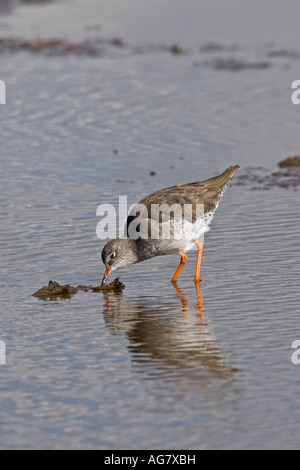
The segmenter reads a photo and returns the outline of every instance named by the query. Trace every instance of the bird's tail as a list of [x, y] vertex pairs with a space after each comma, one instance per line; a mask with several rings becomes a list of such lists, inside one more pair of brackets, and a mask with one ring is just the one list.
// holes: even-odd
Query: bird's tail
[[214, 185], [218, 188], [219, 192], [223, 192], [226, 188], [233, 178], [236, 172], [239, 170], [240, 166], [238, 165], [233, 165], [235, 166], [231, 166], [220, 175], [212, 178], [206, 181], [208, 184], [208, 182]]
[[220, 175], [212, 178], [203, 182], [203, 187], [204, 185], [206, 191], [205, 194], [204, 207], [205, 213], [209, 212], [213, 212], [217, 207], [220, 200], [221, 199], [226, 188], [240, 167], [236, 164], [235, 166], [231, 166]]

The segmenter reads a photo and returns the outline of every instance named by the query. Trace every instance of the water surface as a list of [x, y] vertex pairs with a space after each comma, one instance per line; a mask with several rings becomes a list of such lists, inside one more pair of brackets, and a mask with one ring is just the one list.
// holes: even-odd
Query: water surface
[[[291, 104], [291, 84], [299, 75], [299, 61], [286, 57], [269, 58], [269, 50], [298, 47], [290, 28], [284, 29], [287, 20], [295, 18], [295, 2], [287, 2], [284, 12], [273, 10], [274, 25], [282, 25], [285, 34], [268, 23], [267, 31], [258, 21], [256, 38], [240, 26], [245, 24], [245, 11], [235, 10], [235, 28], [227, 29], [229, 8], [223, 21], [210, 15], [217, 2], [203, 2], [200, 13], [197, 1], [175, 2], [168, 21], [169, 1], [161, 9], [148, 2], [132, 2], [125, 19], [123, 7], [113, 2], [84, 1], [17, 6], [1, 18], [2, 36], [60, 38], [72, 42], [101, 35], [105, 38], [121, 37], [126, 46], [120, 49], [105, 45], [103, 57], [72, 53], [62, 56], [22, 51], [0, 54], [0, 78], [7, 83], [7, 105], [0, 108], [1, 298], [1, 339], [7, 347], [6, 365], [0, 365], [0, 448], [152, 449], [299, 448], [299, 370], [291, 361], [293, 340], [299, 339], [299, 190], [274, 186], [266, 190], [262, 184], [239, 179], [226, 191], [204, 245], [201, 292], [196, 291], [193, 281], [197, 253], [193, 251], [175, 289], [170, 282], [180, 259], [176, 256], [162, 257], [119, 271], [126, 288], [122, 294], [79, 293], [70, 300], [40, 301], [30, 295], [51, 279], [62, 283], [99, 285], [104, 270], [100, 254], [104, 243], [96, 238], [96, 208], [101, 203], [118, 203], [118, 195], [127, 195], [131, 204], [153, 191], [178, 183], [208, 178], [239, 162], [241, 175], [251, 175], [254, 167], [262, 176], [277, 171], [277, 162], [299, 152], [299, 108]], [[239, 71], [217, 70], [210, 63], [220, 56], [224, 60], [233, 57], [249, 65], [269, 61], [270, 68], [246, 67]], [[254, 3], [249, 11], [249, 19], [265, 18], [268, 12]], [[214, 40], [220, 46], [213, 52], [201, 52], [201, 47]], [[180, 44], [186, 53], [174, 54], [168, 49], [174, 43]], [[197, 25], [210, 21], [204, 30]], [[69, 21], [61, 13], [70, 11]]]

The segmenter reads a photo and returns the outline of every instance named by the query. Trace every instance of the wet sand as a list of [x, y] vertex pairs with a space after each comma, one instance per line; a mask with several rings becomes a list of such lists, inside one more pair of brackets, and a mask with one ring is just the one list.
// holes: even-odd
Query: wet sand
[[270, 190], [273, 188], [279, 187], [284, 189], [297, 190], [300, 185], [300, 172], [297, 159], [288, 159], [279, 163], [280, 170], [270, 172], [266, 169], [260, 167], [256, 168], [246, 168], [237, 176], [236, 180], [233, 184], [240, 186], [245, 186], [251, 190]]

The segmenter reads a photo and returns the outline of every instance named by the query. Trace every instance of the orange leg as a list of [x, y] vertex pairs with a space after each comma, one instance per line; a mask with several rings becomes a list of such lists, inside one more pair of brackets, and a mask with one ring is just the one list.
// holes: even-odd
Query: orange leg
[[201, 242], [197, 241], [195, 241], [196, 246], [197, 244], [198, 250], [197, 261], [195, 278], [194, 280], [195, 282], [199, 282], [201, 281], [200, 274], [201, 263], [203, 250], [203, 245]]
[[173, 281], [173, 285], [177, 292], [177, 295], [180, 300], [181, 300], [182, 304], [182, 311], [184, 314], [189, 312], [188, 311], [189, 302], [184, 291], [180, 288], [179, 288], [177, 283]]
[[203, 301], [203, 297], [201, 291], [200, 285], [200, 281], [196, 281], [198, 282], [195, 282], [198, 302], [196, 309], [197, 309], [199, 313], [197, 315], [198, 317], [202, 317], [205, 318], [204, 311]]
[[180, 264], [173, 277], [171, 282], [175, 283], [177, 281], [178, 277], [187, 261], [187, 257], [184, 251], [182, 251], [180, 252], [181, 256], [181, 260]]

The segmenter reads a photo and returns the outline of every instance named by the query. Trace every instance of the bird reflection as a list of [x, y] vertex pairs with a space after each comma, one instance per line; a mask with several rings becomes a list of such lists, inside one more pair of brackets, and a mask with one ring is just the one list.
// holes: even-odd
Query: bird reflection
[[[234, 369], [227, 363], [222, 350], [218, 345], [213, 330], [212, 323], [207, 321], [204, 312], [203, 297], [201, 293], [200, 283], [196, 284], [196, 303], [189, 300], [187, 294], [174, 282], [175, 295], [167, 301], [156, 298], [140, 297], [132, 299], [126, 297], [122, 294], [118, 295], [111, 293], [104, 294], [105, 301], [104, 316], [106, 323], [115, 331], [123, 331], [129, 341], [129, 347], [134, 363], [145, 366], [153, 366], [148, 371], [149, 376], [161, 375], [165, 373], [174, 373], [184, 375], [188, 373], [194, 377], [208, 373], [224, 378], [230, 376]], [[180, 308], [178, 313], [178, 299], [180, 303]]]
[[[197, 315], [200, 320], [201, 318], [201, 321], [199, 321], [199, 326], [204, 325], [206, 320], [205, 318], [202, 292], [201, 294], [200, 282], [195, 282], [197, 298], [197, 304], [194, 308], [198, 311]], [[173, 285], [177, 292], [177, 297], [181, 300], [182, 304], [182, 313], [184, 314], [189, 312], [189, 302], [186, 293], [180, 288], [176, 282], [174, 282]]]

